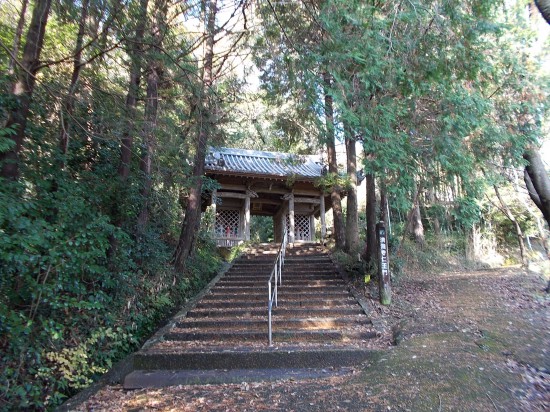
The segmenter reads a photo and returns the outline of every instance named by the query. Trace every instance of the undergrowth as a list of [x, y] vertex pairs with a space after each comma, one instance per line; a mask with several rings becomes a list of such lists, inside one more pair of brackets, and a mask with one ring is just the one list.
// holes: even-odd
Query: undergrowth
[[[419, 245], [410, 239], [406, 238], [400, 242], [395, 238], [390, 238], [390, 254], [389, 259], [392, 282], [398, 283], [403, 275], [414, 276], [414, 273], [427, 273], [436, 274], [446, 270], [469, 269], [475, 269], [488, 266], [483, 262], [468, 259], [465, 251], [468, 245], [463, 236], [442, 236], [437, 237], [427, 236], [424, 245]], [[359, 260], [356, 256], [352, 256], [342, 251], [335, 251], [331, 254], [335, 259], [355, 281], [376, 281], [378, 268], [376, 262], [369, 265], [363, 259]]]
[[133, 235], [131, 230], [113, 225], [97, 204], [97, 191], [92, 191], [82, 184], [61, 184], [54, 190], [43, 190], [37, 187], [0, 188], [0, 370], [0, 410], [51, 409], [95, 380], [117, 361], [138, 347], [178, 305], [204, 287], [215, 275], [221, 262], [214, 244], [203, 229], [199, 235], [195, 255], [188, 261], [186, 273], [175, 273], [169, 263], [172, 247], [162, 236], [161, 225], [154, 222], [139, 236]]

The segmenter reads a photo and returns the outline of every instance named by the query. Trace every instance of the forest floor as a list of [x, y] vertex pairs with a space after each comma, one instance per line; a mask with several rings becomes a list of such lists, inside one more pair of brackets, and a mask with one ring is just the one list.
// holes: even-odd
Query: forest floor
[[[393, 304], [389, 308], [380, 306], [371, 298], [373, 322], [386, 331], [395, 344], [376, 352], [372, 359], [343, 375], [311, 380], [283, 380], [272, 382], [186, 386], [126, 391], [120, 386], [106, 386], [78, 407], [83, 411], [262, 411], [390, 411], [550, 411], [550, 296], [544, 292], [546, 281], [540, 275], [517, 268], [446, 271], [437, 274], [420, 272], [404, 275], [394, 287]], [[364, 287], [366, 296], [376, 293], [372, 288]]]

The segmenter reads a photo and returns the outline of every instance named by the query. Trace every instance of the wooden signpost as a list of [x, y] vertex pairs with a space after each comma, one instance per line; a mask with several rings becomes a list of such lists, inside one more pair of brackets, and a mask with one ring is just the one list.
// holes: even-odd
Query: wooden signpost
[[389, 254], [386, 229], [384, 221], [380, 221], [376, 226], [377, 232], [377, 237], [379, 248], [379, 260], [378, 264], [379, 286], [380, 303], [384, 305], [391, 305], [391, 281], [389, 265]]

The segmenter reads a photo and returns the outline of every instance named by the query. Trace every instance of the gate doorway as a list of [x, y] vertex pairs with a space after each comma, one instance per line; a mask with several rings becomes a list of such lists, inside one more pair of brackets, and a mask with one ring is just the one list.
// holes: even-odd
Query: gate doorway
[[256, 243], [269, 243], [274, 242], [274, 231], [273, 216], [252, 215], [251, 217], [250, 240]]

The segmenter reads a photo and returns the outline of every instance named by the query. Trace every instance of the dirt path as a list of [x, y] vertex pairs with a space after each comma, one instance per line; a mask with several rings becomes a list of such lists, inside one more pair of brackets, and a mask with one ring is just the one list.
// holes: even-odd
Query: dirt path
[[146, 410], [167, 411], [332, 411], [541, 411], [550, 410], [550, 299], [542, 291], [546, 283], [537, 276], [527, 274], [518, 269], [465, 272], [450, 272], [437, 275], [416, 275], [407, 277], [394, 287], [394, 304], [389, 310], [372, 302], [374, 320], [378, 327], [392, 334], [398, 344], [381, 351], [370, 361], [344, 376], [304, 381], [284, 381], [243, 384], [184, 386], [126, 392], [118, 386], [105, 387], [81, 406], [79, 410], [138, 411]]

